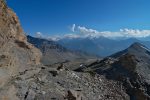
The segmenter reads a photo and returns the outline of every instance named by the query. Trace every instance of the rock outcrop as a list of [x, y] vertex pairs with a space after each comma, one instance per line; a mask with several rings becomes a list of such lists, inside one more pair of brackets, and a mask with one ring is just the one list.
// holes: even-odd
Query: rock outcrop
[[[16, 66], [19, 65], [19, 67], [23, 65], [29, 64], [35, 63], [33, 64], [38, 64], [40, 59], [40, 55], [41, 55], [38, 49], [37, 49], [27, 42], [27, 40], [25, 34], [24, 34], [19, 21], [17, 16], [16, 15], [11, 9], [7, 7], [6, 2], [5, 4], [4, 0], [0, 0], [0, 41], [1, 61], [4, 59], [7, 59], [6, 62], [9, 62], [7, 66], [13, 66], [14, 63], [19, 63], [14, 65]], [[16, 61], [21, 59], [24, 58], [24, 60], [22, 62], [18, 61]], [[5, 66], [5, 62], [1, 62], [4, 63]], [[19, 54], [20, 53], [22, 54]], [[25, 55], [22, 55], [23, 54]]]
[[38, 49], [37, 49], [34, 47], [29, 43], [27, 41], [25, 34], [23, 33], [23, 29], [21, 28], [20, 23], [17, 16], [16, 15], [7, 5], [4, 0], [0, 0], [0, 87], [2, 91], [3, 89], [4, 94], [1, 91], [0, 94], [2, 94], [4, 96], [0, 95], [0, 97], [5, 98], [10, 95], [14, 95], [9, 92], [15, 89], [15, 87], [14, 86], [10, 84], [8, 87], [8, 85], [12, 77], [18, 75], [26, 70], [31, 68], [34, 69], [33, 64], [35, 67], [39, 64], [41, 54]]

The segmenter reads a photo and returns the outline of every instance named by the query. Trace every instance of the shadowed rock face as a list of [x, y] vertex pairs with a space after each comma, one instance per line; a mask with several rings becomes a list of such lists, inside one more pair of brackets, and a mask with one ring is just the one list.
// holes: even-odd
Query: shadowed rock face
[[122, 85], [118, 82], [112, 81], [108, 81], [105, 77], [95, 74], [97, 75], [91, 76], [90, 74], [86, 73], [79, 73], [63, 68], [56, 68], [59, 66], [47, 66], [47, 67], [40, 64], [40, 58], [41, 54], [38, 49], [37, 49], [29, 43], [28, 43], [21, 27], [18, 19], [15, 13], [10, 9], [7, 6], [3, 0], [0, 0], [0, 40], [2, 45], [0, 45], [0, 100], [71, 100], [72, 98], [76, 100], [98, 100], [96, 99], [103, 100], [129, 100], [129, 96], [127, 95], [123, 89]]
[[139, 43], [134, 43], [128, 48], [113, 55], [104, 59], [99, 62], [94, 63], [84, 69], [81, 70], [84, 71], [89, 70], [95, 72], [96, 72], [102, 75], [105, 75], [108, 79], [115, 80], [122, 82], [124, 85], [128, 94], [130, 95], [130, 99], [133, 100], [149, 100], [150, 98], [150, 91], [149, 93], [150, 87], [150, 50], [146, 47], [143, 45]]

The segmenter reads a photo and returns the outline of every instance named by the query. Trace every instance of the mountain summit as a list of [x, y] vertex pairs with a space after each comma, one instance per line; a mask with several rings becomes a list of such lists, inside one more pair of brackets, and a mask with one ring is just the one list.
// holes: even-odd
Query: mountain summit
[[148, 48], [144, 45], [138, 42], [133, 43], [130, 47], [129, 47], [126, 49], [115, 54], [111, 55], [111, 57], [118, 57], [124, 54], [128, 54], [126, 53], [131, 54], [137, 56], [141, 56], [146, 55], [144, 56], [148, 57], [150, 51], [149, 48]]

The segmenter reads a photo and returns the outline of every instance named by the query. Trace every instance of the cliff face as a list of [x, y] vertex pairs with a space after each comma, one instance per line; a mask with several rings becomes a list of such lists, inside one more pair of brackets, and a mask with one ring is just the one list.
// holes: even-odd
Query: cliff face
[[[25, 53], [25, 51], [27, 51], [26, 53], [33, 54], [30, 56], [31, 55], [26, 55], [25, 58], [28, 56], [31, 59], [28, 59], [33, 61], [31, 62], [38, 64], [39, 62], [40, 55], [41, 55], [39, 51], [30, 44], [28, 43], [25, 35], [22, 28], [21, 27], [20, 23], [17, 16], [16, 15], [11, 9], [7, 7], [6, 2], [5, 4], [4, 0], [0, 0], [0, 49], [3, 50], [4, 48], [4, 51], [0, 53], [6, 52], [9, 53], [15, 54], [15, 49], [16, 49], [21, 52], [22, 50]], [[17, 58], [18, 56], [19, 59], [19, 54], [17, 57], [17, 54], [16, 55], [14, 58], [16, 57]], [[8, 52], [8, 50], [12, 51], [14, 52]], [[25, 63], [29, 63], [29, 60], [28, 62], [24, 61]], [[32, 57], [33, 56], [33, 59]]]
[[[36, 66], [37, 65], [41, 63], [39, 62], [41, 54], [38, 49], [37, 49], [27, 42], [25, 34], [24, 34], [17, 16], [16, 15], [10, 8], [9, 9], [4, 1], [5, 0], [0, 0], [0, 88], [6, 86], [10, 79], [15, 76], [22, 72], [24, 72], [27, 68], [28, 70], [31, 66], [34, 68], [32, 65]], [[9, 90], [8, 88], [7, 90]]]
[[22, 35], [23, 31], [20, 25], [18, 18], [14, 12], [9, 8], [7, 6], [5, 2], [3, 1], [5, 0], [0, 0], [0, 34], [1, 32], [0, 39], [2, 44], [4, 44], [4, 40], [6, 43], [6, 39], [8, 42], [8, 40], [12, 40], [14, 39], [22, 41], [26, 41], [26, 38], [24, 34], [23, 33]]

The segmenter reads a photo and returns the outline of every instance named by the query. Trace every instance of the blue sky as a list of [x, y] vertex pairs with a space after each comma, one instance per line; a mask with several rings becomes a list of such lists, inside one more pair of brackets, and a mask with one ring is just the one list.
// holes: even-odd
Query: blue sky
[[150, 29], [150, 0], [7, 0], [8, 4], [17, 14], [18, 15], [25, 32], [26, 32], [31, 35], [33, 35], [37, 32], [41, 32], [48, 35], [73, 33], [70, 31], [70, 27], [74, 24], [77, 26], [82, 26], [88, 28], [89, 28], [100, 31], [118, 31], [125, 28], [132, 29], [146, 30]]

